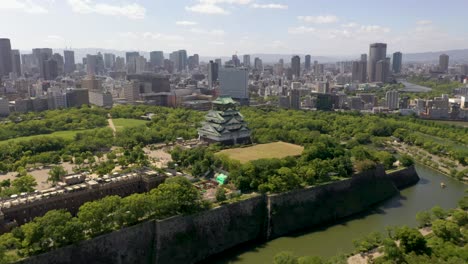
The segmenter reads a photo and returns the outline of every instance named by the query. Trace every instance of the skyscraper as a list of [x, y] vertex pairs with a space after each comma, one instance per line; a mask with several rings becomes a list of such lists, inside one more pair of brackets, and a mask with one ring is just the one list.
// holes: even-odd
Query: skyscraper
[[64, 71], [64, 60], [63, 56], [58, 53], [54, 53], [56, 54], [53, 54], [52, 59], [56, 61], [57, 65], [57, 75], [59, 76], [63, 75]]
[[392, 69], [394, 73], [399, 73], [401, 72], [402, 62], [402, 53], [400, 52], [396, 52], [394, 53], [393, 54]]
[[44, 77], [42, 77], [46, 80], [53, 80], [57, 78], [58, 76], [58, 68], [57, 63], [54, 59], [50, 58], [43, 63], [44, 71]]
[[245, 68], [226, 67], [219, 69], [220, 94], [222, 96], [227, 96], [231, 97], [236, 100], [240, 101], [241, 105], [248, 105], [249, 100], [248, 83], [248, 70]]
[[439, 58], [439, 67], [440, 71], [447, 72], [448, 72], [449, 58], [449, 56], [445, 54], [441, 54]]
[[251, 67], [251, 60], [250, 55], [243, 55], [243, 66], [249, 68]]
[[361, 83], [365, 83], [367, 78], [367, 63], [368, 62], [360, 60], [362, 61], [354, 61], [352, 65], [352, 80]]
[[113, 69], [115, 64], [115, 58], [116, 58], [114, 54], [110, 53], [105, 53], [104, 56], [104, 65], [105, 69]]
[[235, 67], [239, 67], [240, 65], [240, 60], [236, 54], [235, 54], [233, 55], [232, 56], [232, 60], [233, 64]]
[[95, 76], [97, 73], [97, 68], [98, 60], [97, 55], [92, 55], [88, 54], [86, 57], [86, 64], [87, 74], [90, 76]]
[[386, 59], [386, 54], [387, 44], [383, 43], [375, 43], [370, 45], [369, 57], [367, 65], [368, 69], [367, 70], [369, 78], [369, 82], [376, 82], [376, 70], [377, 62]]
[[170, 54], [170, 59], [174, 64], [175, 69], [179, 72], [180, 72], [184, 71], [187, 67], [187, 54], [186, 50], [178, 50], [180, 51], [175, 51]]
[[380, 60], [376, 63], [374, 79], [374, 82], [380, 82], [384, 83], [388, 81], [389, 74], [390, 68], [390, 59], [388, 58], [384, 58], [386, 59]]
[[363, 61], [367, 61], [367, 54], [361, 54], [361, 56], [360, 60]]
[[208, 80], [209, 88], [213, 88], [213, 83], [217, 81], [218, 77], [218, 73], [219, 67], [218, 69], [219, 65], [216, 62], [210, 61], [208, 65]]
[[64, 50], [64, 70], [65, 74], [69, 74], [75, 71], [76, 68], [75, 61], [74, 51], [68, 50]]
[[15, 73], [17, 77], [21, 76], [21, 56], [19, 50], [13, 50], [11, 51], [12, 59], [12, 72]]
[[162, 51], [154, 51], [150, 52], [150, 63], [152, 67], [162, 67], [164, 64], [164, 55]]
[[292, 74], [296, 77], [294, 78], [299, 78], [300, 76], [300, 71], [301, 73], [300, 66], [300, 57], [296, 55], [297, 56], [293, 56], [291, 60], [291, 64]]
[[12, 57], [11, 44], [9, 39], [2, 38], [1, 40], [0, 38], [0, 77], [8, 75], [12, 70]]
[[[48, 48], [37, 48], [32, 50], [32, 52], [35, 58], [39, 71], [40, 77], [45, 79], [50, 78], [51, 74], [46, 72], [46, 62], [51, 58], [53, 53], [52, 49]], [[48, 66], [48, 67], [50, 71], [51, 65]]]
[[309, 71], [311, 68], [311, 55], [306, 55], [305, 58], [305, 70]]
[[262, 72], [263, 70], [263, 64], [261, 59], [257, 57], [254, 60], [254, 68], [259, 71]]
[[388, 91], [386, 94], [386, 101], [387, 107], [391, 110], [393, 110], [398, 109], [399, 105], [399, 95], [398, 91], [392, 90], [393, 91]]

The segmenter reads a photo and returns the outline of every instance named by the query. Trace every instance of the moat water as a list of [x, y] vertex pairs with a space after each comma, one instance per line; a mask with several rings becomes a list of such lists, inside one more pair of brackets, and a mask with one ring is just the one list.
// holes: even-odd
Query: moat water
[[[436, 205], [446, 208], [455, 208], [459, 199], [463, 197], [466, 185], [441, 174], [427, 167], [418, 165], [416, 169], [421, 179], [417, 185], [404, 189], [400, 194], [368, 211], [329, 226], [320, 227], [276, 239], [260, 245], [246, 245], [235, 248], [208, 260], [207, 263], [228, 263], [245, 264], [272, 263], [274, 255], [282, 251], [290, 251], [299, 256], [318, 256], [327, 257], [342, 253], [347, 253], [353, 250], [352, 240], [363, 236], [374, 231], [384, 232], [386, 226], [403, 225], [416, 226], [415, 216], [417, 212], [429, 209]], [[441, 181], [448, 185], [444, 190], [440, 186]]]

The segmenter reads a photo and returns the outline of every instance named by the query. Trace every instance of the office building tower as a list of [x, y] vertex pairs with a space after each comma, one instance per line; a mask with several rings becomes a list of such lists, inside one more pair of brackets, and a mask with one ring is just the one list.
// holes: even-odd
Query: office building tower
[[64, 74], [64, 60], [63, 56], [57, 53], [55, 53], [54, 55], [53, 53], [52, 59], [56, 61], [57, 65], [57, 75], [60, 76]]
[[388, 82], [389, 73], [390, 69], [390, 60], [391, 59], [387, 58], [386, 59], [378, 61], [376, 65], [374, 79], [375, 77], [374, 82], [381, 82], [383, 83]]
[[0, 38], [0, 77], [9, 75], [9, 73], [13, 71], [12, 64], [12, 53], [10, 40], [5, 38]]
[[296, 55], [297, 56], [293, 56], [291, 60], [291, 65], [292, 73], [295, 78], [299, 78], [300, 76], [300, 71], [301, 73], [300, 66], [300, 57]]
[[353, 81], [361, 83], [365, 83], [367, 78], [367, 62], [365, 61], [354, 61], [352, 65], [352, 81]]
[[257, 57], [254, 60], [254, 68], [258, 71], [262, 72], [263, 70], [263, 63], [261, 59]]
[[369, 82], [376, 82], [376, 72], [377, 62], [382, 61], [386, 59], [386, 54], [387, 44], [383, 43], [375, 43], [370, 45], [369, 57], [367, 65], [368, 69], [367, 68], [368, 78]]
[[135, 72], [136, 74], [140, 74], [146, 71], [146, 67], [147, 61], [143, 56], [139, 56], [135, 58], [134, 57], [135, 67]]
[[115, 68], [116, 71], [124, 71], [125, 69], [125, 59], [122, 57], [116, 57]]
[[47, 80], [55, 80], [58, 76], [58, 62], [51, 58], [44, 62], [44, 79]]
[[200, 61], [199, 56], [198, 54], [195, 54], [191, 57], [193, 57], [193, 62], [195, 67], [198, 67], [199, 65], [199, 59]]
[[240, 65], [240, 60], [236, 54], [234, 55], [232, 55], [232, 62], [235, 67], [239, 67]]
[[33, 54], [23, 54], [21, 55], [22, 67], [22, 73], [26, 75], [27, 74], [33, 74], [35, 71], [37, 74], [38, 70], [36, 63], [36, 60]]
[[367, 54], [361, 54], [360, 60], [363, 61], [367, 61]]
[[389, 110], [394, 110], [398, 109], [399, 105], [399, 95], [398, 91], [394, 90], [392, 91], [388, 91], [386, 94], [386, 103]]
[[104, 56], [104, 65], [105, 69], [114, 69], [115, 63], [116, 58], [114, 54], [110, 53], [105, 53]]
[[186, 70], [187, 66], [187, 54], [186, 50], [178, 50], [180, 51], [175, 51], [170, 54], [170, 59], [174, 64], [175, 69], [177, 72], [181, 72]]
[[243, 105], [248, 105], [249, 101], [248, 82], [248, 69], [244, 68], [227, 67], [219, 69], [220, 95], [230, 97], [238, 101]]
[[74, 51], [68, 50], [64, 50], [64, 70], [65, 74], [69, 74], [75, 71], [76, 70], [75, 59]]
[[209, 88], [213, 89], [213, 85], [218, 79], [218, 74], [219, 66], [216, 62], [210, 61], [208, 65], [208, 82]]
[[466, 64], [464, 64], [460, 66], [460, 73], [463, 75], [467, 76], [468, 74], [468, 65]]
[[163, 67], [164, 65], [164, 55], [162, 51], [154, 51], [150, 52], [150, 63], [152, 67]]
[[222, 59], [218, 58], [219, 59], [215, 59], [215, 63], [219, 66], [217, 67], [220, 68], [222, 67]]
[[305, 69], [306, 71], [310, 71], [311, 67], [311, 55], [306, 55], [305, 58]]
[[251, 67], [251, 60], [250, 55], [243, 55], [243, 66], [249, 68]]
[[441, 54], [439, 57], [439, 70], [446, 73], [448, 72], [449, 58], [449, 56], [445, 54]]
[[66, 92], [66, 98], [67, 106], [70, 107], [80, 107], [83, 105], [89, 105], [89, 97], [88, 90], [83, 88], [68, 88]]
[[400, 52], [395, 52], [394, 54], [393, 52], [392, 68], [393, 72], [399, 74], [397, 73], [401, 73], [402, 63], [402, 53]]
[[296, 89], [292, 89], [290, 92], [290, 97], [289, 95], [290, 103], [290, 105], [289, 103], [291, 109], [296, 109], [296, 110], [300, 109], [300, 90]]
[[126, 52], [126, 55], [125, 60], [127, 64], [131, 59], [132, 57], [136, 57], [140, 56], [139, 52]]
[[188, 59], [188, 66], [189, 70], [193, 70], [199, 66], [199, 55], [197, 54], [192, 55], [194, 56], [189, 56]]
[[21, 76], [21, 56], [19, 50], [13, 50], [11, 51], [12, 61], [12, 71], [16, 76], [17, 77]]
[[33, 49], [33, 54], [35, 58], [35, 61], [39, 71], [39, 76], [44, 79], [46, 79], [46, 62], [50, 59], [51, 59], [53, 54], [52, 49], [48, 48], [35, 48], [37, 49]]
[[9, 105], [9, 101], [5, 98], [0, 98], [0, 116], [8, 116], [10, 113]]
[[86, 57], [86, 64], [87, 74], [91, 76], [93, 76], [97, 75], [98, 59], [97, 55], [92, 55], [88, 54]]

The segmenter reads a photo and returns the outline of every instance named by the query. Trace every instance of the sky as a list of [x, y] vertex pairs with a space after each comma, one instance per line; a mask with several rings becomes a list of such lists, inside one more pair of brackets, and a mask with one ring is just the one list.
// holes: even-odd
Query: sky
[[145, 51], [160, 50], [167, 52], [185, 48], [189, 54], [197, 53], [203, 56], [229, 56], [233, 54], [261, 53], [278, 54], [310, 54], [314, 56], [345, 56], [368, 52], [370, 42], [383, 42], [388, 44], [388, 51], [416, 52], [437, 51], [468, 48], [468, 31], [466, 13], [468, 9], [468, 0], [395, 0], [389, 1], [365, 0], [161, 0], [0, 0], [0, 38], [10, 38], [14, 49], [27, 50], [39, 47], [60, 48], [96, 48]]

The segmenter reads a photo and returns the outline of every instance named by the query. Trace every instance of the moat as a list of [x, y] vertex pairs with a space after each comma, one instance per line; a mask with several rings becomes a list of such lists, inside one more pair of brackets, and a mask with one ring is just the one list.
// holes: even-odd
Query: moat
[[[445, 208], [452, 208], [456, 206], [458, 201], [463, 195], [466, 185], [439, 173], [427, 167], [418, 165], [416, 169], [421, 179], [416, 185], [405, 189], [398, 195], [380, 204], [367, 212], [344, 220], [333, 225], [313, 229], [279, 238], [260, 245], [245, 245], [223, 253], [217, 257], [209, 259], [206, 263], [237, 263], [241, 264], [272, 263], [273, 256], [282, 251], [290, 251], [297, 255], [314, 255], [326, 257], [341, 253], [347, 253], [353, 249], [352, 240], [363, 236], [373, 231], [385, 231], [385, 226], [398, 225], [416, 226], [415, 216], [418, 211], [430, 209], [437, 204]], [[448, 186], [444, 189], [440, 187], [441, 181]]]

